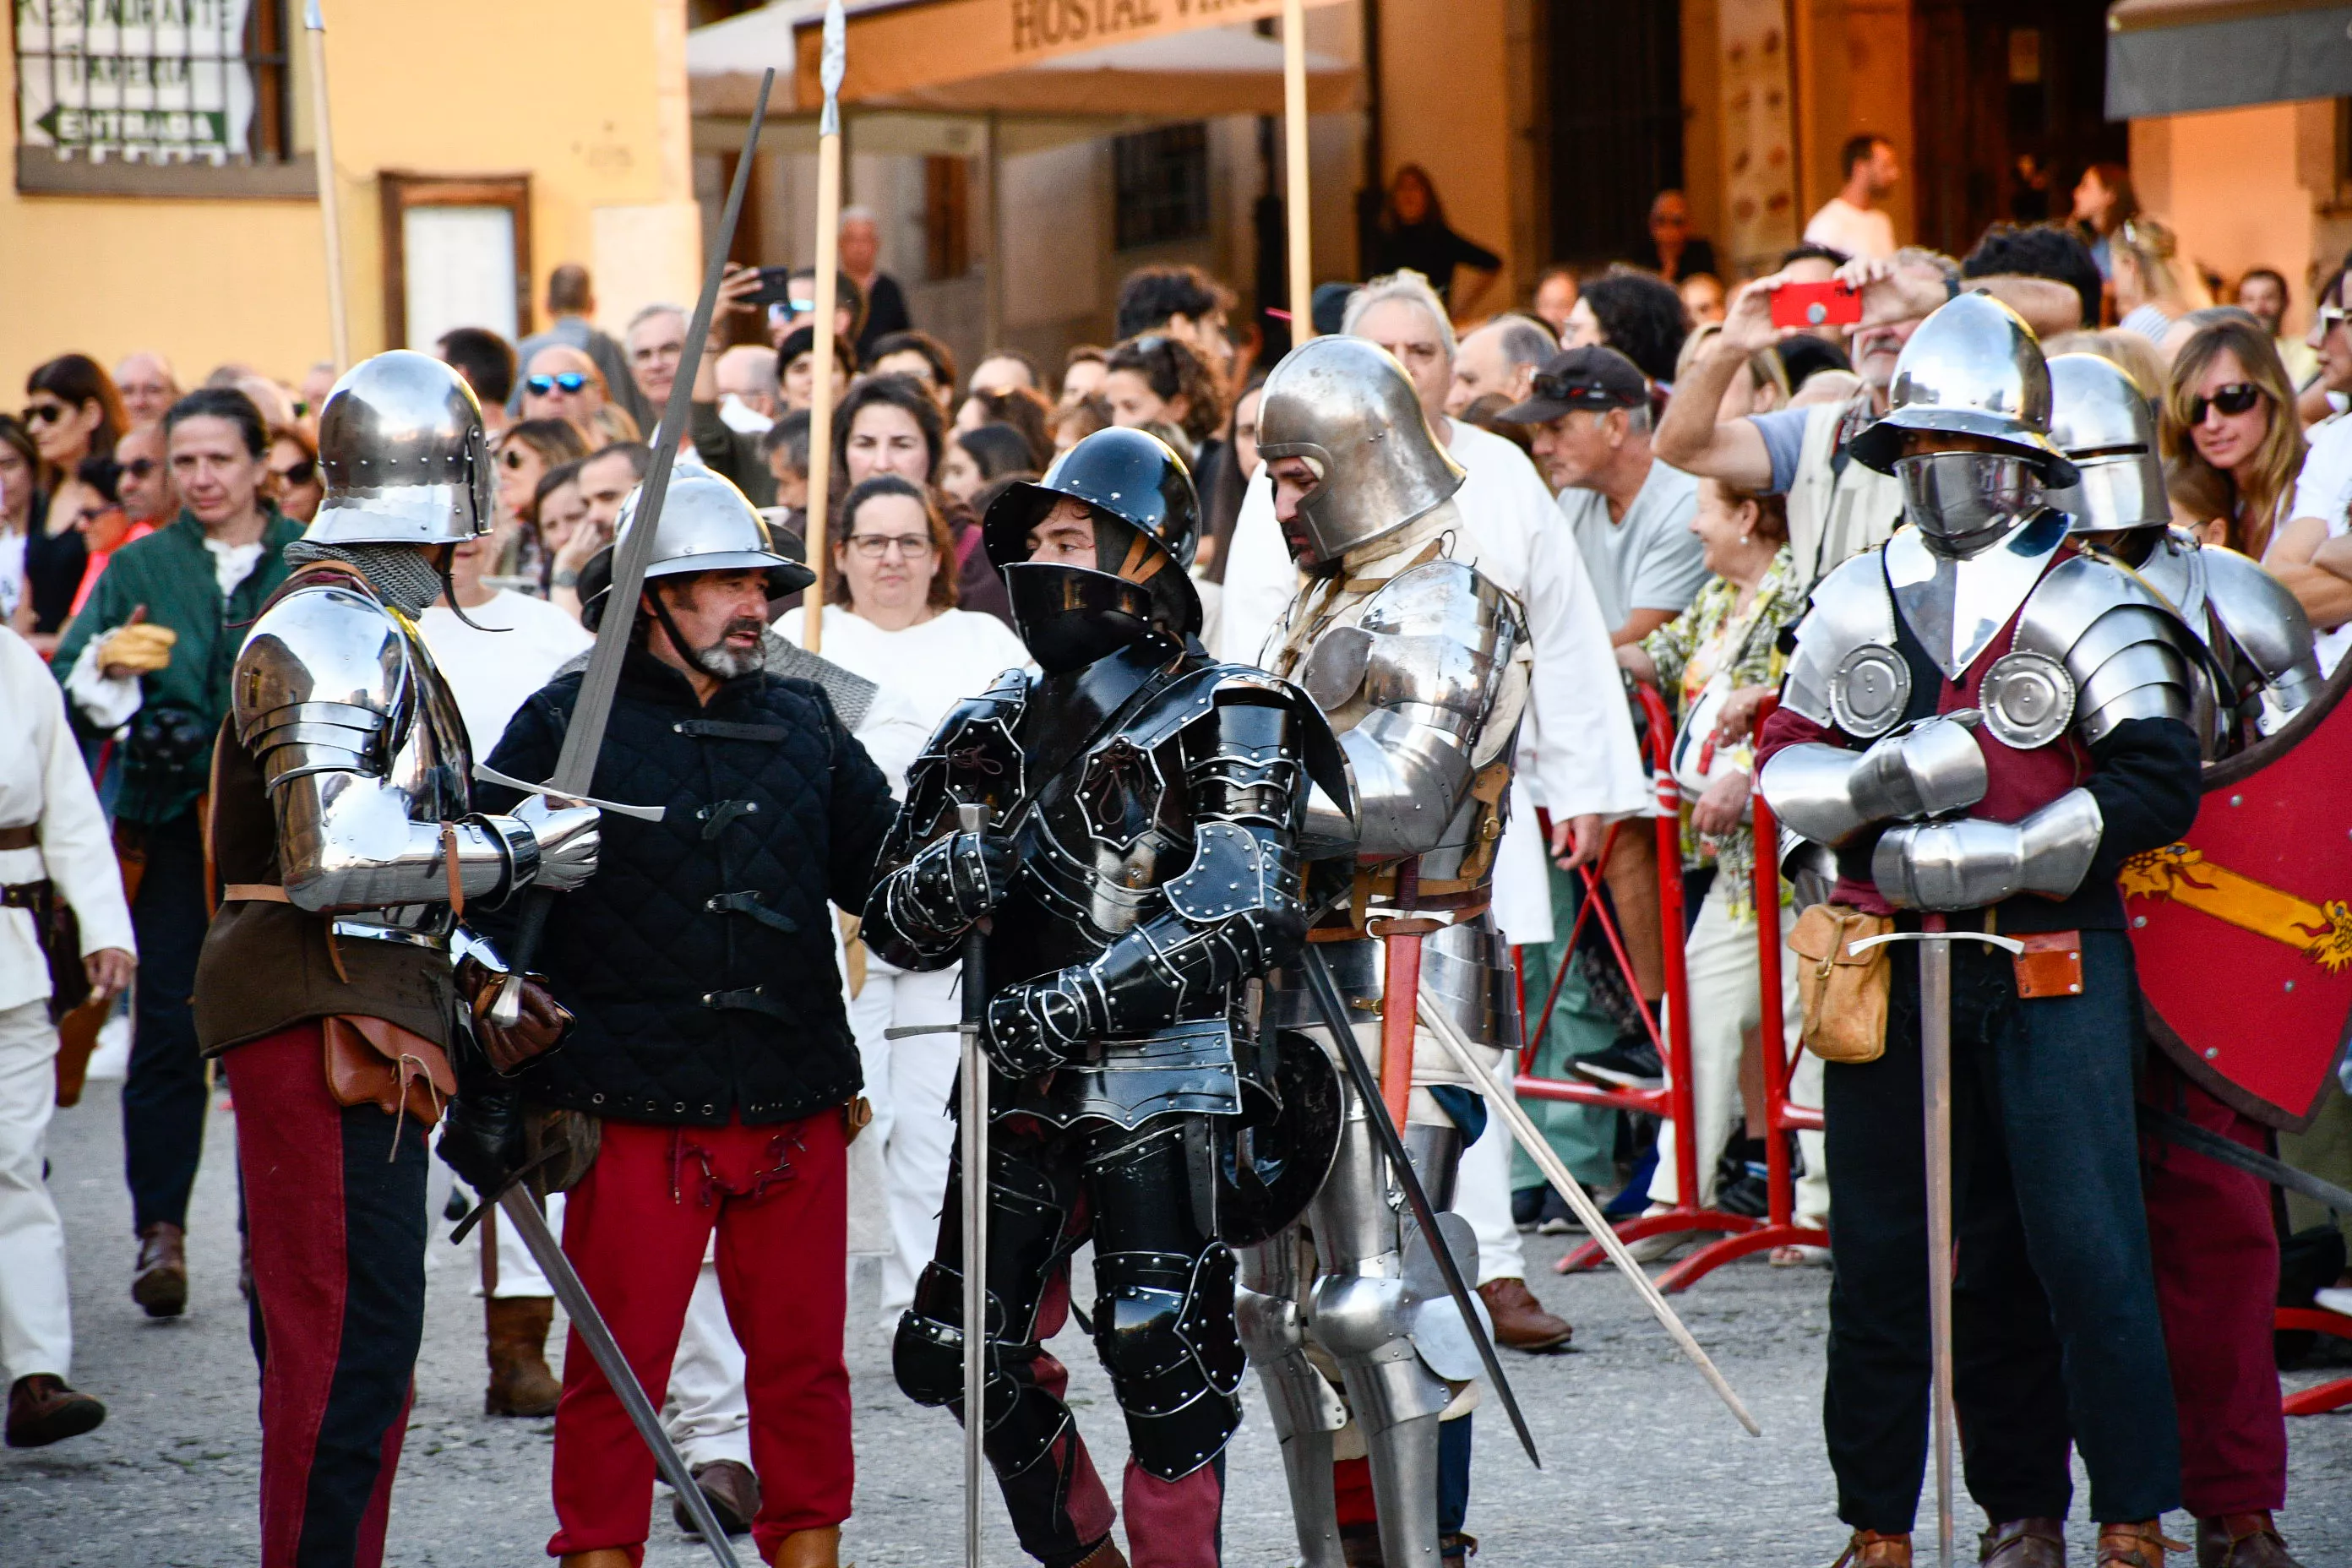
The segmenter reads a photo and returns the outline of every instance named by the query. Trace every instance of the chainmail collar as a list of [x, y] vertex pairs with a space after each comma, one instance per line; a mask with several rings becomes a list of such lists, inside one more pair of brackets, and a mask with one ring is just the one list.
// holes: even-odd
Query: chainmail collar
[[337, 545], [298, 541], [285, 547], [284, 559], [295, 567], [319, 561], [332, 560], [355, 567], [385, 604], [414, 618], [444, 594], [443, 581], [418, 547], [404, 544], [368, 543]]

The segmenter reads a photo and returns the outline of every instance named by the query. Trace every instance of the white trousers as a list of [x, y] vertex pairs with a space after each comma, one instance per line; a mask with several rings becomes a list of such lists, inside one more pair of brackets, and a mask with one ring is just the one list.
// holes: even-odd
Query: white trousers
[[39, 1373], [68, 1377], [72, 1347], [68, 1289], [62, 1226], [44, 1178], [46, 1134], [55, 1105], [55, 1067], [59, 1042], [42, 999], [0, 1010], [0, 1384]]
[[664, 1426], [690, 1468], [727, 1459], [751, 1468], [748, 1402], [745, 1388], [746, 1359], [729, 1321], [711, 1252], [707, 1250], [692, 1293], [672, 1370], [664, 1413]]
[[[496, 1232], [496, 1289], [491, 1293], [498, 1299], [551, 1297], [554, 1292], [528, 1247], [504, 1212], [487, 1217], [476, 1232], [478, 1247], [481, 1237]], [[549, 1229], [560, 1241], [562, 1232], [565, 1194], [549, 1194], [545, 1207]]]
[[918, 1277], [933, 1255], [955, 1131], [950, 1106], [958, 1063], [959, 1042], [953, 1032], [887, 1040], [884, 1031], [894, 1026], [953, 1024], [961, 1018], [960, 965], [929, 973], [898, 970], [869, 958], [864, 986], [849, 1005], [850, 1021], [862, 1059], [866, 1092], [874, 1114], [860, 1141], [872, 1140], [880, 1150], [891, 1244], [882, 1257], [878, 1307], [886, 1328], [911, 1303]]
[[[1701, 1205], [1714, 1196], [1716, 1166], [1740, 1109], [1739, 1069], [1747, 1034], [1760, 1027], [1762, 1008], [1758, 927], [1733, 920], [1721, 879], [1710, 889], [1685, 946], [1691, 1022], [1696, 1163]], [[1786, 946], [1785, 934], [1793, 921], [1784, 910], [1780, 967], [1783, 1045], [1798, 1057], [1790, 1095], [1797, 1104], [1820, 1105], [1821, 1062], [1801, 1048], [1795, 957]], [[1795, 1209], [1799, 1218], [1818, 1220], [1827, 1215], [1828, 1195], [1822, 1133], [1804, 1131], [1799, 1140], [1807, 1174], [1799, 1182]], [[1657, 1168], [1649, 1190], [1653, 1202], [1673, 1204], [1679, 1194], [1676, 1161], [1682, 1130], [1669, 1121], [1660, 1131]]]
[[[1469, 1222], [1478, 1244], [1478, 1286], [1497, 1279], [1524, 1279], [1525, 1268], [1521, 1239], [1512, 1217], [1510, 1179], [1513, 1136], [1509, 1125], [1488, 1098], [1486, 1126], [1481, 1136], [1463, 1150], [1457, 1171], [1453, 1211]], [[1507, 1058], [1503, 1071], [1516, 1070], [1516, 1060]]]

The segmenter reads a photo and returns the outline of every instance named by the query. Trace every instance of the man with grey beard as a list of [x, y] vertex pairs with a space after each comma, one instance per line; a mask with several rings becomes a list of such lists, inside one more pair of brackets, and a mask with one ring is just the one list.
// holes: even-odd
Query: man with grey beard
[[[564, 1248], [647, 1388], [666, 1387], [702, 1260], [715, 1235], [719, 1292], [743, 1352], [757, 1489], [737, 1487], [763, 1560], [828, 1568], [852, 1498], [848, 1378], [841, 1355], [845, 1314], [846, 1152], [862, 1079], [834, 951], [835, 908], [862, 910], [895, 809], [886, 780], [816, 682], [767, 672], [761, 645], [776, 600], [808, 585], [813, 574], [778, 553], [761, 516], [731, 484], [698, 464], [675, 470], [637, 602], [614, 606], [595, 563], [583, 574], [587, 624], [627, 614], [632, 631], [593, 789], [664, 810], [659, 822], [620, 816], [595, 879], [550, 913], [541, 960], [552, 997], [572, 1015], [561, 1049], [511, 1079], [519, 1129], [555, 1111], [596, 1121], [595, 1158], [568, 1194]], [[616, 1394], [574, 1342], [556, 1423], [553, 1555], [574, 1568], [618, 1568], [643, 1552], [655, 1476]], [[489, 762], [509, 778], [551, 775], [583, 677], [564, 673], [522, 704]], [[495, 942], [511, 926], [514, 910], [467, 911]], [[623, 505], [618, 535], [626, 541], [643, 491]], [[520, 1133], [495, 1163], [520, 1163]]]

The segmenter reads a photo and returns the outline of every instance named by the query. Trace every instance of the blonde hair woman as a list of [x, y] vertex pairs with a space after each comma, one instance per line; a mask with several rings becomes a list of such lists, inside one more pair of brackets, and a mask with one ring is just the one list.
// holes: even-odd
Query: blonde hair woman
[[2209, 307], [2212, 301], [2193, 269], [2179, 261], [2177, 237], [2168, 226], [2152, 218], [2138, 216], [2126, 221], [2109, 238], [2115, 295], [2121, 328], [2137, 332], [2160, 346], [2171, 323], [2190, 310]]
[[[2167, 384], [2162, 410], [2161, 439], [2172, 495], [2195, 509], [2179, 520], [2193, 529], [2218, 521], [2224, 526], [2221, 542], [2258, 561], [2264, 560], [2284, 519], [2306, 449], [2287, 375], [2271, 338], [2252, 317], [2232, 314], [2200, 328], [2180, 348]], [[2224, 508], [2215, 516], [2201, 515], [2213, 507], [2210, 498], [2221, 498]]]

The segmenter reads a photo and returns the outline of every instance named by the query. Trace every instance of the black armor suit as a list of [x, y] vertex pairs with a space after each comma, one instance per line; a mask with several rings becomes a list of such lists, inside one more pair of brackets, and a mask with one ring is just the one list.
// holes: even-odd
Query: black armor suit
[[[1126, 1486], [1131, 1542], [1179, 1532], [1213, 1551], [1225, 1443], [1238, 1423], [1244, 1360], [1233, 1321], [1234, 1258], [1220, 1230], [1279, 1198], [1284, 1075], [1274, 1041], [1256, 1031], [1244, 984], [1294, 955], [1304, 931], [1298, 842], [1314, 784], [1344, 803], [1346, 769], [1317, 710], [1297, 689], [1252, 668], [1211, 662], [1199, 647], [1200, 606], [1187, 577], [1199, 517], [1192, 483], [1173, 453], [1143, 432], [1110, 429], [1087, 438], [1038, 484], [1016, 486], [990, 510], [985, 543], [1009, 584], [1017, 626], [1045, 673], [1008, 671], [948, 717], [915, 765], [863, 931], [876, 953], [908, 969], [935, 969], [955, 960], [971, 922], [985, 916], [991, 1074], [990, 1363], [985, 1447], [1024, 1548], [1051, 1565], [1085, 1561], [1108, 1540], [1110, 1510], [1060, 1395], [1063, 1370], [1042, 1348], [1067, 1308], [1066, 1259], [1090, 1236], [1096, 1245], [1092, 1331], [1125, 1414], [1134, 1458]], [[951, 1171], [937, 1252], [898, 1330], [894, 1360], [899, 1385], [917, 1402], [961, 1409], [961, 1168]], [[1092, 525], [1092, 547], [1075, 563], [1029, 559], [1050, 514]], [[956, 831], [956, 805], [983, 801], [993, 810], [987, 833]], [[1234, 1147], [1244, 1120], [1255, 1124], [1245, 1153]]]

